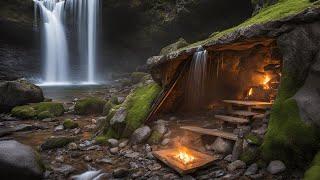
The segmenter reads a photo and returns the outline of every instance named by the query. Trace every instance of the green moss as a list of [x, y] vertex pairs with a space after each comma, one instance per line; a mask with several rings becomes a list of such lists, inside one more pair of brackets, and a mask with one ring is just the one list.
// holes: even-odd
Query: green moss
[[120, 104], [118, 100], [117, 96], [112, 96], [110, 99], [111, 103], [115, 105], [119, 105]]
[[133, 83], [138, 83], [142, 81], [145, 76], [150, 75], [148, 73], [140, 72], [133, 72], [131, 75], [131, 79]]
[[136, 89], [127, 97], [125, 105], [128, 113], [126, 119], [126, 128], [124, 136], [127, 136], [141, 125], [147, 117], [151, 109], [152, 104], [155, 98], [157, 97], [161, 90], [161, 87], [155, 83], [145, 85]]
[[12, 109], [11, 114], [16, 117], [24, 119], [33, 118], [37, 115], [37, 114], [33, 107], [29, 105], [24, 105], [26, 106], [18, 106]]
[[43, 103], [39, 103], [32, 105], [33, 107], [36, 111], [38, 115], [41, 113], [46, 111], [50, 113], [54, 116], [59, 116], [63, 115], [63, 114], [65, 110], [63, 106], [64, 105], [60, 103], [46, 102], [41, 102]]
[[59, 148], [63, 147], [72, 142], [76, 140], [78, 138], [74, 137], [56, 137], [48, 139], [47, 139], [45, 143], [44, 143], [40, 146], [41, 150], [48, 150], [52, 149]]
[[318, 152], [314, 158], [312, 162], [311, 167], [306, 171], [304, 176], [304, 180], [319, 180], [320, 178], [320, 152]]
[[106, 104], [106, 101], [103, 100], [95, 97], [88, 97], [90, 98], [83, 99], [78, 101], [75, 106], [75, 113], [80, 115], [97, 114], [102, 114], [103, 112], [104, 105]]
[[259, 151], [257, 149], [253, 148], [249, 148], [241, 154], [239, 159], [247, 164], [251, 164], [255, 162], [257, 159], [259, 155]]
[[41, 154], [40, 156], [39, 152], [35, 151], [34, 154], [35, 152], [35, 159], [38, 166], [41, 171], [44, 172], [46, 169], [46, 167], [43, 161], [42, 162]]
[[107, 137], [105, 136], [97, 136], [95, 139], [96, 143], [99, 144], [107, 144]]
[[48, 111], [44, 111], [42, 112], [41, 112], [37, 115], [38, 119], [42, 119], [55, 117], [54, 116], [54, 115]]
[[80, 127], [79, 126], [79, 124], [70, 119], [66, 119], [63, 123], [64, 128], [67, 129], [72, 129]]
[[247, 135], [246, 134], [245, 139], [251, 144], [252, 144], [260, 146], [262, 143], [262, 139], [258, 136], [252, 133], [251, 133]]
[[159, 144], [161, 141], [163, 136], [162, 135], [162, 134], [157, 131], [153, 131], [151, 135], [148, 140], [148, 143], [151, 144]]
[[112, 101], [108, 101], [104, 106], [103, 111], [103, 115], [107, 116], [110, 112], [111, 108], [112, 110], [113, 104], [110, 102]]

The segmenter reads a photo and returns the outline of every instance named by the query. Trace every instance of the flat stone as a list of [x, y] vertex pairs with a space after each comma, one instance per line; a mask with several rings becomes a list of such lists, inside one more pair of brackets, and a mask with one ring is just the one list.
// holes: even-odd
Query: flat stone
[[170, 141], [170, 139], [168, 138], [166, 138], [162, 140], [161, 145], [164, 146], [168, 145]]
[[36, 129], [36, 127], [32, 125], [26, 124], [20, 124], [15, 127], [14, 128], [16, 132], [26, 131], [30, 131]]
[[229, 172], [231, 172], [238, 169], [242, 169], [246, 167], [246, 165], [243, 161], [239, 160], [237, 160], [233, 162], [229, 164], [228, 164], [227, 168]]
[[285, 165], [282, 161], [277, 160], [275, 161], [271, 161], [268, 166], [267, 169], [268, 172], [274, 175], [275, 174], [277, 174], [285, 171], [286, 170], [286, 166]]
[[54, 130], [55, 132], [64, 130], [64, 126], [63, 125], [59, 125], [55, 127]]
[[62, 165], [58, 167], [52, 167], [53, 170], [59, 173], [65, 175], [63, 176], [67, 176], [76, 170], [73, 166], [65, 164]]
[[119, 152], [119, 148], [117, 147], [113, 147], [115, 148], [110, 148], [110, 152], [113, 154], [117, 154]]

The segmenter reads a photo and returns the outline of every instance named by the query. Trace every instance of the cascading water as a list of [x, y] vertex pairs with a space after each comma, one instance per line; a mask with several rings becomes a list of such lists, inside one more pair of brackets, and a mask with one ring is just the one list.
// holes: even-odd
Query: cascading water
[[191, 62], [190, 69], [187, 78], [187, 88], [185, 94], [186, 107], [190, 110], [195, 109], [192, 107], [198, 107], [200, 108], [205, 97], [206, 90], [207, 70], [207, 60], [208, 52], [201, 47], [199, 47], [195, 53]]
[[65, 30], [63, 23], [64, 16], [66, 11], [70, 11], [70, 14], [74, 16], [75, 22], [77, 24], [78, 42], [79, 45], [78, 50], [81, 63], [87, 73], [85, 79], [83, 84], [95, 84], [96, 80], [95, 75], [97, 52], [97, 36], [98, 32], [97, 29], [100, 11], [100, 0], [34, 0], [36, 5], [35, 12], [37, 7], [40, 7], [41, 17], [43, 23], [45, 48], [45, 73], [44, 84], [65, 84], [69, 82], [69, 69], [67, 41]]
[[48, 0], [36, 0], [34, 1], [40, 9], [43, 23], [44, 35], [45, 60], [45, 76], [44, 80], [45, 80], [44, 84], [64, 84], [68, 83], [68, 52], [66, 35], [62, 21], [63, 20], [64, 6], [64, 1]]

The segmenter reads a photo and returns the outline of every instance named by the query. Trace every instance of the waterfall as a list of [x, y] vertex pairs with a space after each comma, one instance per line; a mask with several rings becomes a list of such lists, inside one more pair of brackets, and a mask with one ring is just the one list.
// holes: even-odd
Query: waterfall
[[62, 21], [63, 21], [64, 7], [64, 1], [48, 0], [37, 0], [33, 1], [40, 7], [42, 21], [43, 21], [44, 36], [45, 68], [45, 79], [44, 77], [45, 84], [64, 84], [68, 82], [68, 52], [66, 35]]
[[194, 55], [190, 66], [189, 72], [187, 76], [187, 80], [186, 85], [187, 83], [187, 88], [185, 93], [186, 107], [190, 109], [194, 109], [194, 107], [202, 108], [201, 107], [203, 100], [204, 102], [206, 89], [207, 71], [207, 60], [208, 52], [201, 47], [199, 47], [197, 51]]
[[97, 29], [100, 11], [100, 0], [34, 0], [35, 4], [35, 11], [37, 11], [37, 7], [40, 7], [41, 17], [43, 24], [44, 38], [45, 50], [44, 48], [45, 60], [45, 73], [44, 84], [64, 84], [70, 81], [69, 76], [69, 68], [68, 64], [69, 59], [67, 41], [65, 30], [65, 28], [63, 24], [64, 14], [72, 15], [77, 26], [78, 50], [81, 65], [86, 67], [85, 71], [87, 75], [84, 78], [85, 84], [95, 84], [96, 80], [95, 74], [96, 70], [97, 46], [97, 36], [98, 32]]

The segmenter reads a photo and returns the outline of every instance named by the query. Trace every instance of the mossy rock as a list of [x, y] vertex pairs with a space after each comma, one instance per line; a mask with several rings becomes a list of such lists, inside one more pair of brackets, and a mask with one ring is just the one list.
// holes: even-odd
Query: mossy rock
[[66, 119], [63, 123], [63, 127], [66, 129], [72, 129], [80, 127], [79, 126], [79, 124], [70, 119]]
[[106, 116], [110, 113], [110, 111], [113, 107], [113, 105], [111, 101], [108, 101], [104, 106], [103, 111], [103, 115]]
[[115, 105], [119, 105], [120, 104], [118, 100], [118, 97], [117, 96], [113, 96], [110, 98], [110, 102]]
[[41, 150], [48, 150], [57, 148], [61, 148], [74, 141], [77, 140], [77, 137], [56, 137], [48, 139], [40, 146]]
[[105, 136], [97, 136], [95, 139], [96, 143], [102, 145], [107, 144], [107, 137]]
[[262, 137], [261, 139], [258, 135], [251, 133], [247, 135], [246, 134], [245, 138], [248, 143], [254, 145], [260, 146], [262, 143]]
[[35, 109], [33, 107], [29, 105], [24, 105], [26, 106], [18, 106], [12, 109], [11, 114], [16, 117], [24, 119], [32, 118], [36, 117], [37, 114]]
[[89, 97], [91, 98], [87, 98], [77, 101], [77, 102], [75, 106], [75, 113], [79, 115], [83, 115], [98, 114], [102, 114], [103, 112], [104, 106], [106, 103], [107, 102], [103, 100], [95, 97]]
[[153, 130], [155, 131], [152, 131], [152, 133], [148, 140], [148, 143], [151, 144], [159, 144], [161, 142], [163, 135], [157, 131]]
[[251, 164], [255, 162], [259, 156], [259, 154], [260, 154], [258, 149], [256, 148], [249, 148], [245, 150], [243, 150], [245, 151], [241, 154], [239, 159], [247, 164]]
[[320, 178], [320, 152], [318, 152], [314, 158], [311, 164], [311, 167], [305, 172], [304, 176], [304, 180], [319, 180]]
[[178, 41], [165, 47], [161, 49], [160, 54], [161, 55], [165, 55], [177, 50], [184, 47], [188, 46], [189, 44], [185, 39], [181, 38]]
[[37, 104], [32, 105], [37, 112], [38, 116], [41, 113], [46, 111], [50, 113], [54, 116], [56, 116], [54, 117], [60, 116], [64, 114], [65, 110], [62, 103], [46, 102], [42, 102]]
[[142, 72], [133, 72], [131, 75], [131, 79], [133, 83], [137, 83], [141, 82], [144, 78], [144, 77], [150, 75], [148, 73]]
[[37, 115], [38, 119], [40, 119], [53, 118], [54, 116], [54, 115], [48, 111], [44, 111], [42, 112], [41, 112]]

